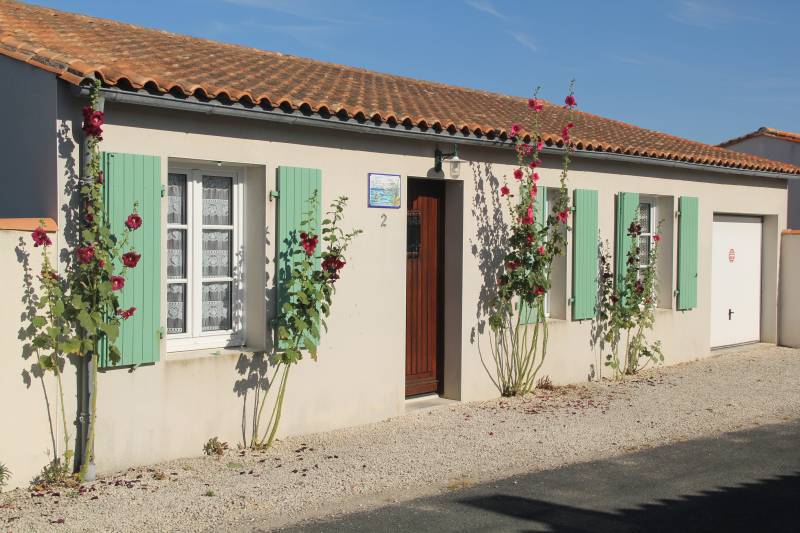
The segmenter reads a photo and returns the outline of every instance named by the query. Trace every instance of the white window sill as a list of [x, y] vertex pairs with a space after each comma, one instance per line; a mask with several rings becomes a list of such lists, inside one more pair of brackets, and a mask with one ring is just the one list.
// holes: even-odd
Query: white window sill
[[177, 351], [167, 352], [166, 357], [167, 361], [180, 361], [213, 357], [237, 356], [243, 354], [252, 356], [264, 352], [255, 348], [244, 346], [238, 347], [234, 346], [223, 348], [206, 348], [184, 351]]

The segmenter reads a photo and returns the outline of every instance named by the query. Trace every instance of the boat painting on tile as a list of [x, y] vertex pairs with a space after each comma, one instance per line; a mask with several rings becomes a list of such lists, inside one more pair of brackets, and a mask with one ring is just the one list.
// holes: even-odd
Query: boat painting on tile
[[371, 208], [400, 208], [401, 204], [401, 176], [397, 174], [368, 173], [368, 206]]

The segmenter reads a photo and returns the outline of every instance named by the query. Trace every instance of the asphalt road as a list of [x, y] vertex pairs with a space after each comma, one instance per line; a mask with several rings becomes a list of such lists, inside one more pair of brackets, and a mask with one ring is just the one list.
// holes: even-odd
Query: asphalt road
[[624, 532], [637, 531], [660, 532], [800, 532], [800, 419], [782, 425], [770, 426], [645, 450], [611, 459], [579, 464], [555, 470], [526, 474], [433, 497], [419, 499], [324, 521], [303, 524], [281, 531], [288, 532], [458, 532], [481, 531], [504, 532]]

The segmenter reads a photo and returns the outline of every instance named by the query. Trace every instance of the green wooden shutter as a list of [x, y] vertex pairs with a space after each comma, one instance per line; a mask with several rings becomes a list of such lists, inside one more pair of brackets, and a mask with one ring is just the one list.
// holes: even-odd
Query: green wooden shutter
[[156, 156], [102, 152], [101, 163], [105, 176], [104, 199], [112, 234], [121, 237], [123, 233], [125, 220], [132, 211], [135, 202], [139, 203], [138, 211], [143, 220], [142, 226], [131, 234], [129, 242], [142, 257], [137, 266], [127, 271], [125, 285], [119, 295], [120, 309], [136, 307], [136, 312], [131, 318], [121, 321], [120, 335], [115, 344], [121, 354], [121, 360], [114, 366], [109, 359], [107, 346], [100, 346], [100, 363], [102, 367], [135, 365], [156, 362], [160, 359], [161, 249], [162, 230], [161, 219], [161, 192], [162, 188], [160, 158]]
[[677, 306], [678, 310], [687, 310], [697, 307], [698, 246], [699, 212], [699, 198], [682, 196], [679, 201], [678, 283]]
[[595, 317], [597, 300], [598, 282], [598, 190], [576, 189], [574, 193], [574, 202], [575, 214], [573, 220], [574, 227], [573, 234], [572, 311], [572, 320], [591, 319]]
[[[546, 218], [548, 214], [547, 187], [539, 187], [537, 194], [534, 200], [534, 227], [538, 230], [542, 229], [546, 224]], [[521, 302], [520, 308], [521, 318], [521, 323], [526, 324], [534, 324], [537, 320], [537, 316], [533, 308], [525, 302]]]
[[[300, 241], [301, 223], [310, 206], [308, 201], [317, 190], [318, 201], [316, 209], [314, 227], [310, 230], [319, 236], [321, 224], [321, 169], [280, 166], [277, 170], [278, 205], [277, 210], [277, 221], [278, 299], [277, 312], [280, 313], [284, 303], [288, 302], [288, 293], [289, 289], [287, 282], [291, 269], [293, 253], [300, 250]], [[323, 244], [321, 236], [315, 257], [318, 263], [320, 259], [320, 250]]]
[[627, 255], [631, 248], [631, 238], [628, 234], [628, 230], [632, 222], [638, 218], [639, 200], [639, 193], [621, 192], [617, 195], [616, 212], [615, 271], [615, 278], [617, 285], [621, 284], [625, 276], [626, 268]]

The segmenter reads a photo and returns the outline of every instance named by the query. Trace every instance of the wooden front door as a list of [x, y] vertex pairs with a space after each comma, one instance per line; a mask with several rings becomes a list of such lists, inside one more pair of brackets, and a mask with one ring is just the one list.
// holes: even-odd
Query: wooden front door
[[406, 367], [406, 396], [416, 395], [440, 391], [442, 369], [443, 323], [442, 319], [443, 285], [444, 182], [409, 179], [407, 237]]

